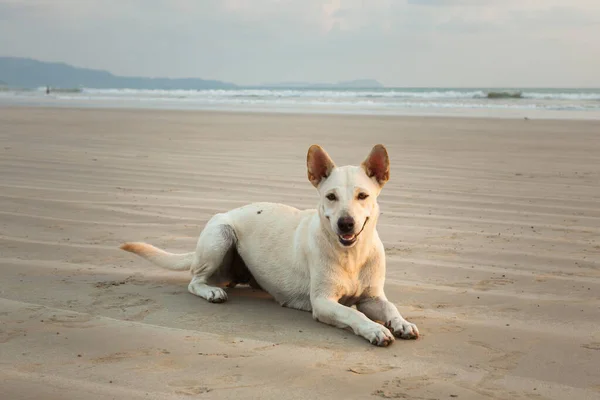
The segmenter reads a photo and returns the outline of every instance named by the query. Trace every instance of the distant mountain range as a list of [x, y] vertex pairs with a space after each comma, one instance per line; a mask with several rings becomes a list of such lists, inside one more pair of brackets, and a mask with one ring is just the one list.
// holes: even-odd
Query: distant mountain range
[[128, 77], [118, 76], [106, 71], [74, 67], [63, 63], [57, 63], [43, 62], [31, 59], [10, 57], [0, 57], [0, 80], [4, 81], [7, 86], [22, 88], [35, 88], [45, 86], [57, 88], [76, 88], [80, 87], [97, 88], [162, 89], [226, 89], [238, 87], [235, 84], [213, 80], [206, 80], [195, 78], [184, 78], [180, 79], [160, 78]]
[[379, 88], [384, 87], [381, 83], [376, 80], [372, 79], [357, 79], [359, 80], [342, 81], [335, 83], [321, 83], [299, 82], [266, 83], [260, 86], [264, 87], [279, 88], [283, 87], [292, 88]]
[[[0, 86], [5, 86], [19, 88], [35, 88], [49, 86], [53, 88], [72, 89], [82, 87], [104, 89], [108, 88], [149, 89], [187, 89], [191, 90], [212, 89], [225, 89], [242, 88], [242, 86], [227, 82], [194, 78], [182, 78], [178, 79], [162, 78], [128, 77], [118, 76], [106, 71], [75, 67], [64, 63], [44, 62], [28, 58], [6, 57], [0, 57]], [[252, 87], [284, 88], [379, 88], [384, 86], [379, 82], [371, 79], [356, 80], [333, 83], [290, 82], [266, 84]]]

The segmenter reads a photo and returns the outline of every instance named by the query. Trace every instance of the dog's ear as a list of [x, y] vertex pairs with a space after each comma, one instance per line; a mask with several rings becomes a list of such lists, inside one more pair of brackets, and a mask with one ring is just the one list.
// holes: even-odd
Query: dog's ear
[[377, 144], [372, 149], [368, 156], [361, 165], [367, 175], [375, 180], [381, 188], [389, 180], [390, 174], [390, 162], [386, 148], [382, 144]]
[[327, 178], [335, 167], [334, 163], [324, 149], [318, 145], [314, 144], [309, 149], [307, 155], [307, 171], [309, 180], [316, 188], [323, 179]]

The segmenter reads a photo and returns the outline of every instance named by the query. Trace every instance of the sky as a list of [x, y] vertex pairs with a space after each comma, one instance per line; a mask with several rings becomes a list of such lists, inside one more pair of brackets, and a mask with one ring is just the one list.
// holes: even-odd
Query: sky
[[108, 70], [119, 75], [136, 76], [191, 77], [220, 80], [246, 85], [276, 82], [333, 82], [362, 78], [376, 79], [387, 86], [424, 87], [600, 87], [600, 0], [135, 0], [0, 0], [0, 55], [26, 57], [47, 61], [59, 61], [82, 67]]

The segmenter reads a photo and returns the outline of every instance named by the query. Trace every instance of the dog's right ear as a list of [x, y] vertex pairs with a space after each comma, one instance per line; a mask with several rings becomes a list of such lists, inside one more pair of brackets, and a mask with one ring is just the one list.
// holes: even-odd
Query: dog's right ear
[[323, 179], [327, 178], [335, 167], [334, 163], [324, 149], [318, 145], [314, 144], [309, 148], [307, 156], [307, 169], [309, 182], [310, 181], [316, 188]]
[[381, 188], [390, 179], [390, 163], [388, 154], [386, 149], [382, 144], [377, 144], [372, 149], [368, 156], [361, 165], [367, 175], [378, 183]]

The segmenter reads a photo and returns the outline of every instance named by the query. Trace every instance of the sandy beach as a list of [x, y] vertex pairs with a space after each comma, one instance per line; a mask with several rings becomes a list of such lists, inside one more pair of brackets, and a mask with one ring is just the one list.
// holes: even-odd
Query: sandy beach
[[[2, 107], [0, 111], [0, 392], [1, 400], [140, 399], [327, 399], [405, 398], [410, 399], [600, 399], [600, 124], [596, 121], [304, 115], [144, 110], [93, 110]], [[309, 313], [282, 308], [263, 293], [247, 288], [229, 289], [229, 302], [213, 305], [186, 292], [190, 273], [164, 271], [118, 248], [123, 241], [143, 240], [172, 251], [191, 251], [204, 224], [212, 214], [254, 201], [282, 202], [301, 208], [313, 208], [319, 199], [305, 172], [306, 151], [313, 142], [323, 145], [338, 164], [360, 164], [374, 143], [385, 143], [392, 161], [391, 179], [380, 197], [382, 213], [378, 229], [387, 251], [386, 293], [406, 318], [418, 325], [422, 336], [418, 341], [397, 341], [388, 348], [378, 348], [350, 332], [315, 322]]]

